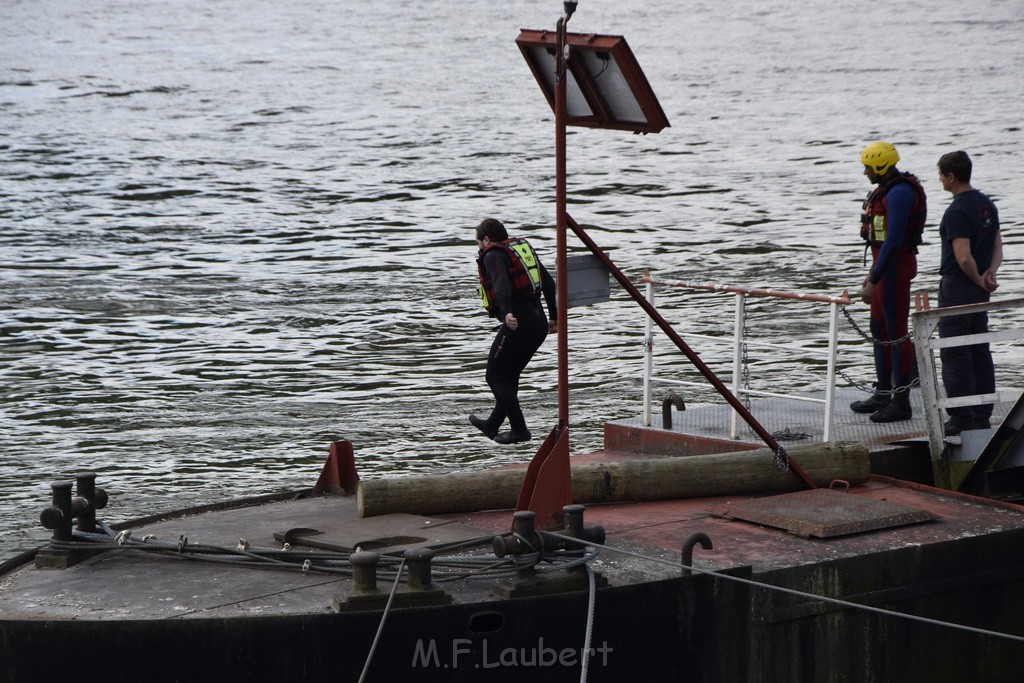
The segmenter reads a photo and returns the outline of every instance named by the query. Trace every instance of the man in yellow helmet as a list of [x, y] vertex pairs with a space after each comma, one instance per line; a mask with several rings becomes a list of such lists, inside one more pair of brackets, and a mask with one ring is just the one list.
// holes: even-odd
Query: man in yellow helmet
[[865, 175], [874, 186], [863, 203], [861, 234], [872, 254], [872, 266], [862, 285], [861, 299], [871, 306], [871, 332], [874, 339], [874, 360], [876, 375], [876, 393], [866, 400], [854, 401], [850, 407], [855, 413], [870, 413], [871, 421], [883, 423], [907, 420], [912, 417], [909, 389], [916, 374], [914, 350], [908, 332], [911, 281], [917, 274], [916, 248], [921, 244], [926, 215], [926, 197], [923, 189], [914, 174], [900, 172], [896, 166], [900, 158], [894, 146], [887, 142], [873, 142], [862, 149], [861, 158]]

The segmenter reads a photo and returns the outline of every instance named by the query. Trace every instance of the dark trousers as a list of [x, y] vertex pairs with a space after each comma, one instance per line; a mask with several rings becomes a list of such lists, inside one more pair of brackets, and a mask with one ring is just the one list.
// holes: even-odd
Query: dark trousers
[[489, 353], [486, 374], [486, 380], [495, 398], [495, 406], [487, 421], [487, 428], [497, 430], [508, 419], [512, 431], [521, 432], [527, 429], [525, 420], [518, 397], [520, 376], [548, 334], [548, 322], [539, 302], [513, 303], [513, 313], [518, 321], [518, 330], [512, 331], [503, 323], [497, 332]]
[[[948, 397], [967, 396], [995, 392], [994, 366], [989, 345], [984, 344], [940, 349], [943, 384]], [[943, 307], [988, 301], [990, 295], [962, 276], [943, 276], [939, 290], [939, 306]], [[988, 333], [988, 316], [986, 311], [972, 314], [946, 317], [939, 320], [939, 338]], [[946, 408], [950, 416], [963, 419], [989, 419], [993, 413], [993, 404]]]

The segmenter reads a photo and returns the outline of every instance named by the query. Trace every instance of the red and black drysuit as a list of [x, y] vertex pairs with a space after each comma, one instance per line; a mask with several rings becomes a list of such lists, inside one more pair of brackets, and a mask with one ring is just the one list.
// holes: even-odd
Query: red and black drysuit
[[[864, 219], [862, 234], [870, 246], [873, 262], [868, 279], [876, 285], [870, 309], [870, 329], [875, 340], [874, 357], [878, 391], [897, 389], [894, 399], [909, 407], [909, 386], [916, 376], [916, 362], [912, 341], [907, 337], [910, 302], [911, 281], [917, 274], [917, 248], [920, 243], [926, 217], [926, 196], [916, 177], [909, 173], [897, 173], [894, 177], [879, 185], [870, 192], [864, 204]], [[879, 343], [897, 340], [905, 339], [898, 344]]]

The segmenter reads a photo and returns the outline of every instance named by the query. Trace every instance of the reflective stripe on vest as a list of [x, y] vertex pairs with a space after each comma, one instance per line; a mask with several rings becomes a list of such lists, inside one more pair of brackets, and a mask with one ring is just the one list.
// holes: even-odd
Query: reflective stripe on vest
[[[488, 249], [500, 248], [508, 255], [511, 263], [508, 274], [512, 292], [512, 298], [518, 300], [534, 298], [541, 288], [540, 262], [531, 245], [524, 238], [516, 238], [492, 244]], [[483, 265], [483, 253], [478, 259], [478, 268], [480, 280], [479, 291], [482, 306], [493, 315], [497, 315], [496, 305], [493, 301], [494, 297], [493, 284], [489, 278]]]
[[868, 194], [862, 206], [862, 215], [861, 236], [870, 246], [880, 246], [887, 237], [886, 196], [894, 186], [902, 182], [909, 183], [914, 193], [914, 199], [908, 218], [906, 245], [916, 253], [916, 247], [922, 243], [927, 210], [925, 193], [917, 177], [910, 173], [901, 173], [890, 181], [871, 190]]

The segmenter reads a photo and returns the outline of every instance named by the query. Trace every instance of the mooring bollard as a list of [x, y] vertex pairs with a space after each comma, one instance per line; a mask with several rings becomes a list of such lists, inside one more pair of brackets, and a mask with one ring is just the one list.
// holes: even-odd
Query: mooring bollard
[[[73, 541], [72, 524], [76, 519], [78, 531], [85, 533], [93, 533], [97, 532], [96, 510], [104, 508], [108, 501], [108, 494], [95, 486], [96, 474], [91, 472], [83, 472], [75, 475], [76, 483], [69, 481], [60, 481], [51, 483], [52, 495], [51, 505], [40, 512], [40, 522], [46, 528], [52, 530], [51, 542], [49, 546], [41, 549], [36, 553], [36, 567], [66, 568], [98, 552], [103, 552], [104, 548], [95, 549], [82, 547], [72, 548], [59, 546]], [[77, 484], [77, 496], [72, 497], [72, 488]]]
[[[572, 504], [563, 507], [565, 522], [564, 535], [577, 538], [586, 543], [600, 545], [604, 544], [606, 536], [603, 526], [595, 525], [588, 527], [584, 527], [584, 516], [585, 506], [580, 504]], [[567, 549], [571, 545], [576, 546], [565, 541]]]
[[72, 523], [74, 516], [72, 508], [72, 482], [66, 481], [64, 482], [55, 482], [51, 483], [52, 495], [52, 505], [41, 512], [40, 521], [44, 527], [53, 531], [51, 540], [61, 542], [70, 541], [72, 537]]
[[96, 488], [95, 484], [97, 475], [92, 472], [84, 472], [75, 474], [76, 484], [76, 490], [78, 497], [88, 503], [77, 516], [77, 527], [80, 532], [93, 533], [97, 532], [96, 523], [96, 511], [105, 508], [108, 502], [108, 496], [105, 490]]
[[437, 589], [432, 583], [432, 577], [431, 562], [435, 554], [432, 550], [425, 548], [407, 549], [404, 554], [407, 570], [407, 587], [413, 591], [432, 591]]
[[353, 572], [353, 592], [365, 595], [378, 593], [376, 572], [380, 557], [377, 553], [361, 551], [352, 554], [349, 559]]

